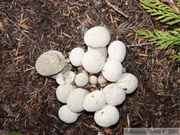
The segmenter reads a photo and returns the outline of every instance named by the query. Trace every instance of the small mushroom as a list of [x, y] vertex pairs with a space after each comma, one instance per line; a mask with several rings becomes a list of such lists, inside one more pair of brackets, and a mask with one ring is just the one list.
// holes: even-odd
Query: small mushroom
[[120, 62], [114, 60], [110, 60], [106, 62], [102, 71], [102, 75], [103, 75], [105, 79], [111, 82], [115, 82], [121, 77], [122, 73], [122, 66]]
[[75, 79], [76, 75], [73, 71], [69, 71], [64, 74], [66, 84], [74, 84]]
[[102, 76], [104, 75], [99, 75], [98, 78], [98, 84], [99, 82], [100, 86], [104, 86], [107, 82], [107, 80]]
[[91, 75], [89, 78], [89, 83], [93, 85], [96, 85], [97, 83], [97, 77], [95, 75]]
[[90, 93], [88, 90], [80, 88], [77, 88], [73, 90], [69, 95], [67, 99], [67, 105], [69, 109], [73, 112], [80, 112], [84, 110], [83, 105], [83, 101], [86, 95]]
[[60, 85], [64, 85], [65, 83], [65, 77], [62, 73], [58, 73], [60, 74], [57, 74], [56, 78], [56, 82]]
[[50, 51], [45, 52], [39, 56], [37, 60], [36, 59], [35, 67], [38, 73], [42, 75], [43, 76], [48, 76], [56, 74], [62, 70], [64, 68], [65, 64], [65, 59], [62, 53], [58, 51], [54, 50], [50, 50]]
[[58, 115], [60, 119], [61, 120], [66, 123], [74, 123], [77, 119], [79, 117], [80, 113], [76, 113], [71, 111], [68, 107], [67, 105], [63, 105], [62, 108], [61, 106], [58, 112]]
[[82, 58], [85, 52], [84, 51], [82, 48], [73, 48], [75, 49], [71, 50], [69, 57], [69, 59], [72, 65], [76, 67], [83, 65], [82, 64]]
[[95, 112], [94, 117], [95, 122], [100, 126], [103, 127], [107, 127], [111, 126], [115, 124], [119, 121], [119, 113], [116, 107], [109, 105], [105, 105], [103, 108]]
[[111, 83], [113, 84], [109, 84], [105, 87], [104, 88], [102, 91], [103, 91], [106, 99], [107, 104], [109, 105], [116, 106], [122, 104], [124, 102], [126, 95], [126, 94], [122, 88], [117, 84], [115, 83]]
[[91, 51], [87, 51], [84, 55], [82, 59], [82, 65], [85, 70], [90, 73], [93, 74], [100, 72], [103, 68], [105, 63], [105, 60], [102, 54], [96, 50], [89, 50]]
[[110, 40], [110, 34], [108, 30], [104, 27], [100, 26], [96, 26], [91, 28], [85, 33], [84, 37], [84, 41], [87, 46], [94, 47], [94, 48], [99, 47], [103, 47], [107, 46]]
[[84, 97], [83, 105], [84, 109], [89, 112], [93, 112], [98, 110], [105, 106], [106, 101], [105, 98], [104, 93], [101, 91], [97, 90], [95, 91], [94, 91], [86, 95], [85, 99]]
[[130, 73], [123, 73], [121, 77], [117, 82], [118, 85], [122, 88], [123, 88], [126, 94], [130, 94], [134, 92], [136, 89], [138, 85], [138, 81], [137, 77]]
[[63, 103], [67, 103], [67, 98], [70, 92], [74, 89], [76, 88], [72, 85], [70, 84], [64, 84], [66, 85], [61, 85], [57, 87], [56, 92], [56, 96], [59, 101]]
[[83, 72], [82, 73], [78, 73], [75, 78], [75, 84], [80, 87], [82, 87], [86, 85], [88, 83], [89, 79], [87, 74]]
[[112, 60], [116, 60], [121, 63], [124, 59], [126, 54], [126, 47], [123, 42], [122, 42], [118, 40], [111, 42], [109, 46], [108, 47], [108, 54], [110, 59]]

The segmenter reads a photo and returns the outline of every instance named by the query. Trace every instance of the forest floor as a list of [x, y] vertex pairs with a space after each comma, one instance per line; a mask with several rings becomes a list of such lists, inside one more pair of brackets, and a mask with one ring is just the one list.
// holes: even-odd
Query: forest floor
[[[166, 30], [171, 28], [159, 23], [147, 14], [140, 6], [138, 0], [80, 0], [78, 1], [68, 0], [0, 0], [0, 134], [12, 131], [28, 135], [73, 135], [95, 135], [99, 132], [106, 134], [121, 135], [124, 127], [180, 127], [180, 63], [167, 57], [175, 51], [173, 47], [167, 50], [159, 51], [154, 44], [137, 36], [134, 30], [139, 29], [147, 30], [160, 29]], [[137, 90], [132, 94], [127, 96], [125, 102], [118, 107], [120, 118], [119, 122], [114, 126], [107, 128], [100, 128], [94, 121], [93, 114], [84, 112], [74, 124], [67, 124], [61, 121], [58, 117], [58, 110], [62, 104], [56, 99], [55, 91], [58, 85], [55, 80], [48, 77], [44, 77], [38, 74], [35, 68], [35, 62], [39, 55], [46, 51], [54, 49], [60, 51], [68, 58], [69, 53], [73, 48], [78, 46], [86, 49], [83, 39], [84, 33], [90, 28], [99, 25], [104, 26], [111, 32], [111, 41], [118, 39], [124, 42], [127, 47], [127, 55], [125, 61], [122, 63], [126, 70], [138, 77], [139, 83]]]

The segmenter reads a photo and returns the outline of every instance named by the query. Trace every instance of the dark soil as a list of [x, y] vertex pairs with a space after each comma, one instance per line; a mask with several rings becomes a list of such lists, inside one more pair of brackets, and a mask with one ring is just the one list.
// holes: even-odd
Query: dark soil
[[[32, 135], [59, 135], [63, 134], [68, 135], [72, 134], [81, 135], [97, 135], [98, 131], [106, 134], [121, 135], [124, 127], [180, 127], [180, 64], [176, 61], [171, 60], [167, 57], [177, 50], [172, 48], [160, 52], [154, 45], [139, 37], [132, 31], [136, 29], [169, 29], [169, 27], [158, 23], [145, 12], [140, 7], [138, 0], [86, 0], [78, 0], [80, 1], [67, 0], [0, 0], [0, 132], [6, 132], [15, 131], [23, 134]], [[39, 55], [48, 50], [54, 49], [62, 52], [67, 57], [71, 49], [78, 46], [85, 48], [83, 37], [84, 33], [90, 28], [97, 25], [106, 26], [111, 33], [111, 41], [118, 39], [121, 40], [126, 44], [128, 49], [127, 56], [123, 64], [127, 71], [137, 76], [139, 80], [139, 85], [135, 93], [128, 95], [123, 105], [119, 106], [120, 118], [119, 122], [114, 126], [107, 128], [102, 128], [95, 124], [93, 118], [93, 114], [83, 113], [75, 123], [71, 124], [67, 124], [59, 120], [57, 113], [62, 104], [56, 99], [55, 90], [58, 85], [54, 80], [48, 77], [43, 77], [37, 73], [34, 66], [36, 60]]]

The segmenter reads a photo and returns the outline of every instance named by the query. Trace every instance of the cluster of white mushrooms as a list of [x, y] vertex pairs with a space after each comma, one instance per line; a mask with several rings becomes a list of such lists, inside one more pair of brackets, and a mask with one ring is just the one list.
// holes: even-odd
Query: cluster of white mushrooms
[[[118, 109], [115, 107], [123, 103], [127, 94], [134, 92], [138, 85], [138, 79], [132, 74], [126, 72], [121, 63], [122, 63], [125, 57], [126, 53], [126, 48], [123, 42], [117, 40], [110, 43], [110, 33], [105, 27], [97, 26], [90, 29], [85, 33], [84, 37], [84, 41], [87, 46], [87, 51], [79, 47], [75, 48], [70, 52], [68, 61], [61, 52], [55, 50], [51, 50], [46, 52], [39, 56], [37, 60], [35, 65], [37, 72], [43, 76], [50, 76], [55, 79], [59, 85], [56, 90], [56, 94], [57, 98], [60, 102], [64, 104], [58, 111], [59, 118], [66, 123], [71, 123], [75, 122], [80, 115], [85, 111], [90, 112], [94, 112], [94, 119], [96, 123], [100, 126], [104, 127], [108, 127], [117, 123], [119, 119], [119, 114]], [[75, 71], [72, 70], [72, 66], [78, 70]]]

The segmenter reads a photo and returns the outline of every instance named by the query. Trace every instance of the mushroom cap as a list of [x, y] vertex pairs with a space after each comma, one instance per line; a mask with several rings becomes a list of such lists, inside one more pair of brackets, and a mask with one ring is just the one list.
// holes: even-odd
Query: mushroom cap
[[77, 88], [72, 91], [70, 93], [67, 99], [67, 105], [69, 109], [73, 112], [80, 112], [84, 110], [83, 105], [83, 101], [85, 97], [88, 93], [90, 93], [88, 90], [80, 88]]
[[108, 54], [110, 59], [115, 60], [116, 60], [121, 63], [124, 59], [126, 54], [126, 47], [122, 41], [117, 40], [112, 42], [111, 42], [109, 46], [108, 47]]
[[110, 34], [108, 30], [104, 27], [100, 26], [96, 26], [91, 28], [85, 33], [84, 37], [84, 41], [87, 46], [90, 46], [95, 48], [98, 47], [103, 47], [107, 46], [110, 40]]
[[73, 71], [67, 71], [64, 75], [66, 84], [74, 84], [75, 79], [76, 75]]
[[83, 106], [86, 111], [93, 112], [98, 110], [105, 106], [106, 101], [105, 98], [104, 93], [101, 91], [97, 90], [95, 91], [94, 91], [86, 95], [86, 97], [85, 97], [83, 102]]
[[101, 47], [95, 48], [88, 46], [88, 51], [92, 50], [96, 50], [100, 52], [104, 57], [105, 60], [107, 57], [107, 47]]
[[72, 49], [70, 53], [69, 58], [70, 61], [73, 66], [77, 67], [82, 65], [82, 58], [85, 52], [84, 51], [82, 48], [77, 48], [79, 47]]
[[66, 123], [74, 123], [76, 121], [80, 114], [78, 113], [73, 112], [66, 106], [68, 105], [64, 105], [61, 107], [60, 108], [58, 112], [58, 115], [60, 119], [61, 120]]
[[116, 81], [121, 77], [122, 73], [122, 66], [120, 62], [114, 60], [110, 60], [106, 62], [102, 71], [102, 75], [103, 75], [105, 79], [111, 82], [115, 82]]
[[93, 75], [92, 74], [89, 78], [89, 83], [92, 84], [96, 85], [97, 83], [97, 77]]
[[62, 53], [58, 51], [54, 50], [50, 50], [50, 51], [45, 52], [39, 56], [37, 60], [36, 59], [35, 67], [38, 73], [42, 75], [43, 76], [48, 76], [56, 74], [61, 71], [64, 67], [65, 63], [65, 59]]
[[75, 88], [73, 85], [69, 84], [64, 84], [66, 85], [61, 85], [56, 88], [56, 96], [59, 101], [63, 103], [67, 103], [67, 100], [68, 96], [73, 89]]
[[80, 73], [76, 75], [75, 80], [75, 84], [80, 87], [84, 86], [88, 83], [89, 79], [87, 74], [84, 73]]
[[104, 75], [100, 75], [99, 77], [98, 75], [98, 83], [101, 85], [103, 85], [107, 83], [107, 80], [102, 76]]
[[120, 87], [124, 89], [125, 93], [128, 94], [133, 93], [136, 89], [138, 85], [138, 80], [136, 76], [130, 73], [123, 73], [121, 77], [117, 82], [117, 83]]
[[60, 85], [64, 85], [65, 83], [65, 77], [62, 73], [58, 73], [60, 74], [57, 74], [56, 78], [56, 82]]
[[102, 54], [96, 50], [89, 50], [91, 51], [87, 51], [84, 55], [82, 59], [82, 65], [84, 69], [88, 72], [93, 74], [96, 73], [100, 72], [103, 68], [105, 63], [105, 60]]
[[120, 115], [119, 117], [119, 113], [116, 107], [109, 105], [105, 105], [103, 108], [95, 112], [94, 117], [95, 122], [100, 126], [103, 127], [108, 127], [117, 123], [119, 119]]
[[113, 83], [108, 85], [101, 91], [103, 91], [106, 99], [107, 104], [109, 105], [116, 106], [122, 104], [124, 102], [126, 95], [126, 94], [122, 88], [117, 84], [115, 83]]

